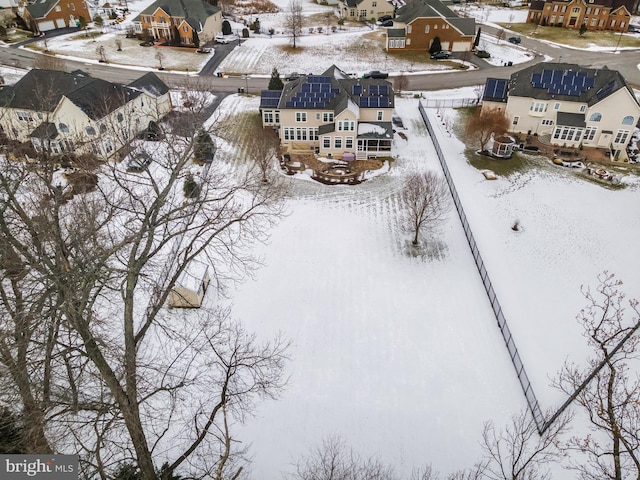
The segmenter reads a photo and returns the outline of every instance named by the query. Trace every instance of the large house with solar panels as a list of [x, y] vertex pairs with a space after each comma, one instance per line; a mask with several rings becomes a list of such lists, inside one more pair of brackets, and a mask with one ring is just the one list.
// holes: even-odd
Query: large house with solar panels
[[390, 82], [382, 79], [367, 79], [353, 78], [333, 65], [321, 75], [307, 75], [286, 83], [283, 90], [264, 90], [261, 94], [260, 110], [264, 127], [274, 127], [278, 132], [282, 147], [289, 152], [314, 152], [321, 156], [329, 158], [350, 158], [363, 159], [380, 156], [389, 156], [393, 137], [392, 118], [394, 95]]
[[428, 50], [436, 37], [440, 39], [442, 50], [457, 52], [472, 51], [475, 34], [475, 21], [474, 17], [466, 18], [460, 17], [439, 0], [413, 0], [398, 10], [394, 22], [394, 27], [387, 30], [386, 50], [419, 50], [424, 51]]
[[619, 32], [627, 32], [631, 17], [631, 13], [634, 9], [634, 0], [590, 0], [586, 2], [582, 0], [531, 0], [526, 22], [546, 26], [559, 26], [572, 29], [579, 29], [584, 25], [587, 30], [609, 30]]
[[539, 136], [541, 140], [562, 147], [592, 147], [608, 149], [613, 159], [626, 160], [626, 149], [640, 116], [640, 106], [632, 91], [620, 73], [605, 67], [601, 69], [585, 68], [574, 64], [552, 63], [540, 63], [515, 73], [508, 79], [488, 78], [485, 84], [482, 108], [496, 108], [504, 110], [510, 122], [510, 132]]

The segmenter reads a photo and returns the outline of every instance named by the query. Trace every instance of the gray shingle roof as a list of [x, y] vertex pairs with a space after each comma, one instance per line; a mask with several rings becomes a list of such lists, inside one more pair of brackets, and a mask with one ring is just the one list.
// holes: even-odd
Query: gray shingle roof
[[31, 5], [27, 5], [26, 8], [32, 18], [37, 19], [44, 18], [49, 11], [60, 1], [58, 0], [37, 0], [37, 2]]
[[579, 113], [575, 113], [557, 112], [557, 125], [580, 127], [584, 128], [586, 125], [585, 118], [584, 114]]
[[186, 20], [192, 28], [199, 32], [209, 16], [219, 12], [220, 8], [200, 0], [158, 0], [152, 4], [141, 12], [138, 16], [133, 19], [134, 22], [140, 22], [140, 15], [151, 15], [159, 8], [168, 13], [171, 17], [182, 18]]
[[[555, 99], [583, 103], [592, 105], [623, 88], [627, 88], [635, 100], [633, 93], [620, 73], [614, 70], [610, 70], [606, 67], [600, 69], [586, 68], [576, 64], [554, 63], [540, 63], [514, 73], [510, 76], [507, 95], [545, 100]], [[557, 71], [569, 77], [576, 75], [572, 72], [580, 72], [593, 79], [593, 87], [582, 90], [576, 95], [567, 95], [556, 93], [551, 89], [540, 87], [535, 87], [532, 81], [533, 74], [542, 74], [544, 70]]]
[[390, 38], [402, 38], [406, 37], [406, 29], [402, 28], [403, 29], [397, 28], [399, 29], [387, 29], [387, 37]]
[[168, 86], [153, 72], [150, 72], [130, 83], [128, 87], [142, 91], [152, 96], [157, 97], [161, 96], [167, 93], [169, 90]]
[[398, 10], [395, 20], [399, 22], [410, 23], [418, 18], [443, 18], [465, 35], [473, 35], [475, 32], [475, 18], [464, 18], [460, 17], [439, 0], [413, 0]]
[[24, 109], [39, 112], [53, 112], [61, 101], [62, 97], [66, 97], [91, 118], [97, 120], [101, 118], [135, 98], [147, 89], [157, 92], [168, 91], [167, 87], [152, 73], [146, 75], [132, 83], [138, 85], [134, 88], [116, 84], [91, 77], [86, 73], [80, 70], [69, 73], [58, 71], [33, 69], [14, 85], [2, 87], [0, 91], [0, 105], [16, 109]]

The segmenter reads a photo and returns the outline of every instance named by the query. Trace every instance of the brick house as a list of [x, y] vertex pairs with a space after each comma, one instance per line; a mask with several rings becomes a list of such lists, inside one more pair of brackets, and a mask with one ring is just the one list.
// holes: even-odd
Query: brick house
[[434, 39], [439, 37], [443, 50], [462, 52], [472, 50], [475, 33], [475, 18], [461, 18], [439, 0], [413, 0], [398, 10], [394, 22], [394, 28], [387, 29], [386, 49], [390, 51], [395, 50], [420, 50], [425, 51], [429, 49]]
[[209, 4], [201, 0], [157, 0], [133, 19], [134, 31], [141, 36], [147, 33], [150, 37], [158, 41], [172, 41], [177, 33], [180, 38], [180, 45], [197, 47], [199, 43], [204, 43], [211, 40], [217, 35], [222, 33], [222, 13], [220, 8]]
[[340, 16], [345, 19], [350, 20], [372, 20], [374, 21], [384, 15], [389, 15], [393, 16], [394, 12], [394, 6], [386, 0], [339, 0], [337, 7]]
[[19, 11], [26, 23], [34, 33], [50, 31], [58, 28], [73, 27], [77, 26], [80, 17], [83, 17], [88, 23], [92, 18], [85, 0], [36, 0], [36, 1], [23, 7]]
[[328, 158], [345, 158], [345, 153], [357, 159], [381, 156], [390, 156], [393, 137], [392, 118], [394, 103], [394, 95], [391, 83], [382, 79], [367, 79], [353, 78], [334, 65], [320, 75], [306, 75], [285, 84], [283, 91], [271, 90], [262, 90], [260, 108], [263, 126], [277, 129], [283, 150], [290, 152], [314, 152]]
[[587, 68], [575, 64], [553, 63], [540, 63], [512, 74], [509, 79], [488, 78], [486, 82], [481, 108], [502, 109], [509, 120], [511, 132], [538, 136], [542, 142], [557, 146], [575, 148], [583, 146], [601, 148], [611, 152], [611, 160], [623, 160], [627, 158], [626, 148], [640, 118], [640, 106], [632, 91], [620, 73], [605, 67], [601, 69]]
[[631, 13], [633, 6], [633, 0], [532, 0], [528, 11], [527, 22], [547, 26], [560, 26], [565, 28], [580, 29], [583, 23], [587, 30], [609, 30], [619, 32], [627, 32], [631, 17]]

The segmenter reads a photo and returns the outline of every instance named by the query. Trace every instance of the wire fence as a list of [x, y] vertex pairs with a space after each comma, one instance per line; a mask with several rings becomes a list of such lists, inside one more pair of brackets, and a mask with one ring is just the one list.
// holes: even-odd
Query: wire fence
[[446, 162], [445, 158], [431, 124], [426, 113], [424, 104], [420, 100], [418, 108], [431, 138], [450, 190], [460, 219], [477, 267], [507, 348], [513, 365], [515, 369], [529, 408], [532, 414], [539, 433], [542, 434], [548, 426], [543, 415], [521, 358], [492, 284], [471, 229]]

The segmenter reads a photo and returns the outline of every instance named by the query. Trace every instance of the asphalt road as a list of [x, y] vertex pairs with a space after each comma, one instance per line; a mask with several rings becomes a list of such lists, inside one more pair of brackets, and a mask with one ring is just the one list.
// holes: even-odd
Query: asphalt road
[[[478, 69], [433, 74], [415, 75], [408, 76], [408, 90], [435, 90], [483, 84], [487, 77], [507, 78], [512, 73], [532, 64], [542, 61], [547, 58], [562, 62], [573, 63], [588, 67], [601, 68], [605, 66], [621, 73], [630, 85], [640, 88], [640, 72], [637, 67], [640, 62], [640, 51], [598, 52], [553, 46], [537, 40], [523, 37], [521, 46], [537, 53], [533, 60], [510, 67], [493, 66], [472, 55], [470, 61], [478, 66]], [[269, 78], [235, 77], [219, 78], [213, 74], [220, 61], [234, 48], [243, 48], [235, 44], [215, 45], [216, 54], [199, 74], [174, 73], [162, 71], [155, 72], [171, 87], [180, 87], [189, 84], [214, 91], [232, 93], [243, 87], [247, 93], [256, 93], [267, 87]], [[61, 59], [68, 70], [81, 69], [96, 77], [119, 83], [129, 83], [142, 75], [141, 71], [122, 68], [115, 65], [91, 63]], [[33, 67], [41, 53], [26, 49], [0, 48], [0, 64], [11, 67]], [[496, 34], [497, 29], [482, 24], [482, 32]]]

